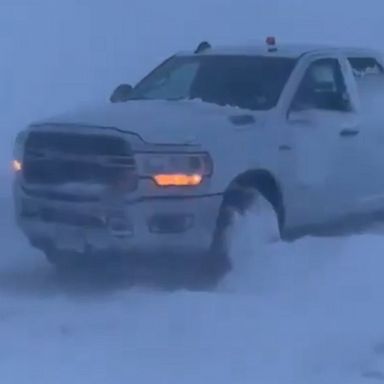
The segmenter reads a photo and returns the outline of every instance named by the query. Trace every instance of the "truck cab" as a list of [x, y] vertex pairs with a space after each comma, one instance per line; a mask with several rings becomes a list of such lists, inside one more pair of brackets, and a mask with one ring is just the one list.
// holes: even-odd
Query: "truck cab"
[[384, 136], [381, 126], [380, 99], [383, 95], [383, 65], [379, 55], [371, 50], [329, 47], [278, 45], [273, 37], [265, 43], [258, 46], [214, 48], [204, 41], [195, 51], [176, 54], [164, 62], [134, 87], [122, 84], [113, 92], [109, 103], [75, 111], [31, 124], [18, 136], [13, 165], [16, 173], [14, 191], [17, 222], [33, 246], [43, 249], [50, 261], [60, 265], [100, 253], [109, 255], [118, 252], [128, 255], [151, 254], [201, 255], [212, 264], [224, 264], [229, 257], [225, 238], [234, 212], [244, 212], [260, 195], [270, 203], [276, 215], [281, 236], [287, 239], [333, 227], [340, 228], [352, 218], [380, 217], [384, 200], [384, 178], [380, 177], [384, 161], [381, 146]]

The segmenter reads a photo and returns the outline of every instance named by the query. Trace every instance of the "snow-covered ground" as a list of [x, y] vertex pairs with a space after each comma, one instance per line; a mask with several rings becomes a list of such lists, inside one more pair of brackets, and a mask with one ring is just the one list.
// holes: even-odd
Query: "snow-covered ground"
[[238, 265], [215, 292], [195, 292], [183, 290], [161, 290], [139, 285], [131, 289], [127, 280], [101, 271], [63, 281], [47, 266], [38, 252], [32, 251], [13, 226], [9, 201], [3, 197], [1, 204], [2, 251], [0, 265], [0, 382], [6, 384], [40, 383], [45, 384], [165, 383], [169, 384], [200, 383], [246, 384], [303, 383], [368, 383], [372, 380], [384, 380], [384, 280], [384, 237], [370, 235], [357, 235], [345, 238], [323, 239], [308, 238], [288, 244], [278, 242], [267, 244], [253, 244], [247, 231], [235, 237], [234, 256], [239, 259]]
[[354, 235], [343, 238], [306, 238], [293, 243], [257, 244], [245, 233], [237, 236], [233, 255], [239, 262], [235, 270], [215, 292], [157, 289], [142, 285], [130, 287], [130, 281], [112, 271], [97, 272], [64, 280], [57, 276], [37, 251], [32, 250], [14, 227], [7, 170], [13, 138], [18, 130], [31, 119], [40, 118], [80, 104], [106, 99], [114, 86], [121, 82], [134, 82], [160, 60], [177, 50], [193, 47], [202, 40], [209, 40], [214, 44], [245, 42], [259, 40], [271, 33], [286, 42], [313, 42], [384, 47], [381, 37], [384, 33], [382, 0], [371, 0], [367, 2], [288, 0], [35, 0], [0, 0], [0, 45], [2, 57], [0, 61], [0, 172], [2, 183], [0, 190], [0, 384], [107, 384], [146, 383], [299, 384], [352, 384], [384, 381], [384, 236], [370, 234]]

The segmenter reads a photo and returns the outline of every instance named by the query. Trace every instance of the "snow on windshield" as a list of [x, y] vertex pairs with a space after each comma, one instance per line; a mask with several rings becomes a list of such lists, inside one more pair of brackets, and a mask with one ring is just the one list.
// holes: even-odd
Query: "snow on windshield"
[[132, 99], [176, 100], [181, 99], [198, 99], [210, 103], [233, 106], [245, 109], [256, 110], [266, 110], [275, 106], [286, 83], [295, 65], [295, 59], [243, 56], [225, 56], [207, 55], [209, 56], [185, 57], [175, 57], [167, 61], [137, 85], [132, 94]]

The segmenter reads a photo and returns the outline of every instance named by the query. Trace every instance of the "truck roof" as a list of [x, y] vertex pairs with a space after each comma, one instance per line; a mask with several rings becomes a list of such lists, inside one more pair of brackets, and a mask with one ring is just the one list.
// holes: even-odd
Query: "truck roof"
[[354, 47], [341, 47], [325, 45], [305, 44], [281, 44], [277, 43], [276, 45], [260, 44], [261, 43], [253, 45], [221, 46], [208, 48], [197, 53], [189, 52], [180, 52], [179, 55], [189, 55], [193, 54], [202, 55], [246, 55], [263, 56], [278, 57], [297, 58], [305, 54], [311, 53], [332, 52], [339, 52], [344, 54], [360, 56], [367, 56], [367, 55], [375, 57], [379, 55], [377, 51], [369, 49]]

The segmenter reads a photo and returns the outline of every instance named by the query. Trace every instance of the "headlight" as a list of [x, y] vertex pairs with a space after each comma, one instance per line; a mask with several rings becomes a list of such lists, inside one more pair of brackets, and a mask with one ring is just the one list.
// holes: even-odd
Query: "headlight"
[[16, 159], [12, 161], [12, 168], [15, 173], [23, 171], [22, 170], [23, 166], [21, 161]]
[[139, 174], [145, 177], [152, 177], [155, 182], [161, 186], [189, 186], [198, 185], [202, 182], [204, 177], [211, 175], [213, 169], [211, 160], [208, 154], [204, 153], [193, 153], [191, 154], [140, 154], [136, 155]]
[[23, 165], [22, 161], [24, 154], [23, 155], [24, 149], [24, 145], [26, 136], [26, 132], [22, 130], [17, 136], [15, 141], [14, 152], [14, 158], [12, 162], [12, 168], [14, 172], [18, 172], [22, 171]]

